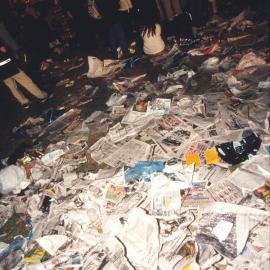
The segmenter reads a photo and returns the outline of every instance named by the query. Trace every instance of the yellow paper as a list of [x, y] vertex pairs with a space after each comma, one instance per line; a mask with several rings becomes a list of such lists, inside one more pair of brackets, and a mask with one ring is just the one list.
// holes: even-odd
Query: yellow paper
[[192, 270], [192, 268], [190, 264], [186, 265], [181, 269], [184, 270]]
[[205, 150], [204, 154], [205, 154], [206, 163], [209, 165], [214, 164], [220, 162], [220, 160], [218, 154], [218, 153], [215, 147]]
[[199, 167], [201, 166], [201, 161], [198, 153], [188, 153], [187, 155], [186, 153], [185, 160], [186, 165], [190, 165], [194, 163], [195, 163], [196, 166]]

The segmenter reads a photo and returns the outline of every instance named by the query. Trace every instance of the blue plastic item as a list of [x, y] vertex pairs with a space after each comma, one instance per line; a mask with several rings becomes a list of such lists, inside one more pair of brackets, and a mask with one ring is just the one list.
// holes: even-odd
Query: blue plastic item
[[125, 171], [125, 181], [127, 182], [131, 181], [138, 180], [150, 181], [150, 177], [152, 173], [158, 172], [162, 172], [164, 168], [164, 162], [159, 161], [157, 162], [149, 162], [143, 161], [138, 163], [134, 166]]

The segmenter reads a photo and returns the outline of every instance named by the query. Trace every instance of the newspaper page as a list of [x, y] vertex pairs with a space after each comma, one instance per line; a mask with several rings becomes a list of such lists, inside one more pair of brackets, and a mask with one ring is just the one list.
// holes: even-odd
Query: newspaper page
[[125, 214], [129, 212], [132, 209], [137, 207], [146, 199], [147, 195], [145, 192], [133, 192], [135, 193], [126, 194], [126, 195], [120, 202], [119, 201], [115, 207], [114, 215], [115, 214]]
[[182, 126], [186, 126], [186, 124], [182, 119], [175, 115], [171, 114], [166, 114], [162, 116], [158, 121], [159, 126], [166, 130], [172, 130], [175, 128], [173, 127]]
[[215, 119], [211, 117], [203, 118], [205, 117], [197, 116], [191, 116], [187, 117], [187, 116], [183, 118], [189, 123], [195, 126], [195, 127], [199, 127], [206, 130], [213, 126], [215, 122], [214, 121]]
[[165, 138], [163, 138], [160, 142], [161, 145], [165, 148], [172, 152], [172, 153], [177, 154], [179, 150], [179, 146], [180, 146], [185, 142], [190, 139], [192, 133], [189, 131], [184, 129], [178, 128], [178, 129], [173, 131], [166, 134]]
[[133, 124], [146, 117], [147, 113], [145, 112], [141, 112], [133, 110], [133, 107], [129, 108], [122, 120], [121, 123], [123, 124], [130, 125], [128, 124]]
[[161, 114], [161, 115], [169, 112], [171, 104], [171, 100], [169, 99], [156, 98], [155, 100], [151, 101], [148, 102], [147, 111], [148, 114]]
[[104, 248], [101, 244], [97, 244], [96, 246], [91, 248], [84, 256], [84, 269], [95, 270], [101, 269], [101, 268], [107, 261], [107, 253]]
[[193, 184], [201, 183], [205, 183], [205, 186], [208, 186], [217, 182], [228, 177], [231, 173], [227, 168], [224, 168], [220, 166], [213, 165], [211, 166], [202, 166], [199, 170], [197, 179], [193, 179]]
[[125, 249], [121, 242], [116, 238], [118, 237], [111, 237], [107, 240], [106, 241], [106, 245], [109, 250], [108, 255], [108, 261], [104, 266], [103, 270], [135, 270], [135, 269], [130, 263], [125, 256]]
[[148, 161], [150, 156], [151, 146], [148, 144], [135, 139], [133, 139], [128, 142], [118, 149], [116, 150], [104, 159], [103, 162], [113, 167], [122, 167], [126, 165], [127, 166], [134, 166], [137, 162], [142, 161]]
[[241, 190], [232, 183], [226, 179], [223, 179], [212, 185], [208, 188], [208, 191], [215, 201], [232, 203], [237, 204], [239, 204], [244, 197]]
[[243, 251], [251, 229], [266, 218], [270, 216], [269, 212], [256, 209], [244, 206], [220, 202], [204, 204], [199, 223], [199, 229], [196, 236], [196, 241], [199, 243], [212, 245], [219, 253], [228, 258], [235, 258]]
[[114, 203], [114, 204], [121, 200], [125, 195], [125, 188], [122, 186], [118, 186], [114, 184], [110, 183], [109, 183], [106, 188], [106, 190], [104, 194], [104, 199], [107, 201]]
[[[230, 181], [239, 188], [251, 191], [253, 191], [257, 189], [265, 183], [265, 178], [263, 175], [259, 175], [255, 173], [248, 171], [240, 167], [240, 168], [237, 169], [230, 175], [229, 180]], [[247, 180], [248, 178], [248, 182]]]
[[159, 240], [159, 229], [157, 221], [154, 217], [146, 214], [145, 211], [139, 208], [135, 208], [129, 212], [128, 219], [125, 225], [124, 230], [119, 237], [121, 241], [125, 245], [126, 249], [126, 254], [129, 260], [136, 269], [147, 270], [156, 270], [158, 265], [159, 249], [160, 251]]
[[103, 163], [105, 158], [115, 152], [118, 148], [116, 145], [109, 141], [104, 137], [100, 139], [97, 142], [91, 146], [89, 150], [90, 153], [92, 158], [98, 163]]
[[136, 128], [131, 125], [124, 127], [119, 123], [116, 124], [116, 125], [109, 129], [109, 131], [107, 135], [111, 141], [115, 143], [120, 141], [128, 137], [131, 137], [137, 134], [139, 130], [139, 129], [137, 126]]
[[230, 262], [230, 265], [228, 265], [228, 269], [230, 270], [255, 269], [270, 269], [270, 252], [269, 245], [270, 233], [269, 229], [270, 223], [270, 218], [266, 218], [265, 220], [258, 225], [251, 231], [247, 242], [245, 248], [241, 254], [236, 258]]
[[198, 252], [195, 241], [194, 240], [189, 234], [188, 230], [184, 230], [183, 233], [179, 234], [178, 238], [175, 239], [170, 242], [165, 243], [162, 247], [161, 254], [160, 252], [159, 264], [162, 270], [163, 269], [171, 269], [173, 270], [189, 268], [188, 266], [192, 263], [192, 258], [196, 257], [196, 255]]
[[189, 187], [185, 183], [178, 181], [172, 181], [161, 173], [155, 173], [151, 175], [151, 187], [149, 191], [149, 195], [151, 200], [151, 209], [150, 213], [157, 218], [166, 218], [170, 219], [175, 218], [180, 215], [181, 201], [181, 195], [180, 193], [182, 189], [186, 189]]
[[211, 200], [211, 198], [203, 185], [197, 185], [195, 186], [191, 186], [193, 187], [187, 190], [186, 190], [185, 194], [182, 195], [182, 210], [185, 209], [198, 209], [198, 207], [204, 205], [202, 204], [209, 203]]

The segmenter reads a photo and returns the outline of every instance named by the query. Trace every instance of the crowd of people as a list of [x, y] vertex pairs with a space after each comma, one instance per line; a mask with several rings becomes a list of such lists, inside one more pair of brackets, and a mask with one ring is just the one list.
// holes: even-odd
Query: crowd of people
[[[56, 49], [60, 47], [79, 47], [85, 49], [93, 49], [97, 47], [102, 43], [106, 46], [111, 48], [114, 56], [117, 57], [116, 51], [119, 46], [122, 48], [124, 55], [128, 54], [128, 47], [132, 41], [138, 40], [139, 36], [146, 37], [146, 27], [150, 30], [152, 36], [155, 36], [155, 25], [159, 25], [157, 28], [157, 37], [160, 38], [158, 33], [162, 30], [160, 22], [175, 22], [179, 19], [179, 23], [175, 28], [182, 29], [191, 25], [195, 26], [202, 21], [207, 9], [209, 9], [210, 2], [215, 4], [216, 0], [201, 0], [197, 1], [193, 0], [188, 1], [182, 0], [149, 0], [145, 1], [139, 0], [50, 0], [46, 1], [36, 0], [3, 0], [0, 4], [0, 37], [13, 52], [16, 56], [21, 48], [37, 62], [48, 56], [52, 48]], [[194, 32], [193, 33], [186, 31], [185, 35], [193, 36]], [[213, 4], [213, 13], [216, 13], [216, 8]]]
[[[137, 50], [149, 55], [157, 54], [163, 51], [165, 47], [164, 28], [168, 28], [172, 35], [191, 38], [196, 36], [196, 28], [204, 23], [209, 16], [215, 16], [224, 1], [210, 0], [75, 0], [0, 0], [0, 39], [2, 43], [1, 59], [5, 58], [3, 63], [10, 57], [5, 55], [7, 50], [16, 59], [27, 59], [37, 71], [42, 62], [49, 57], [52, 53], [59, 54], [72, 49], [88, 50], [96, 50], [102, 48], [110, 48], [112, 58], [128, 58], [131, 52], [130, 48], [131, 44], [136, 44]], [[5, 79], [1, 74], [1, 78], [11, 90], [13, 94], [21, 104], [27, 104], [25, 99], [20, 98], [14, 84], [7, 84]], [[5, 67], [0, 62], [0, 75]], [[237, 0], [234, 3], [243, 1]]]

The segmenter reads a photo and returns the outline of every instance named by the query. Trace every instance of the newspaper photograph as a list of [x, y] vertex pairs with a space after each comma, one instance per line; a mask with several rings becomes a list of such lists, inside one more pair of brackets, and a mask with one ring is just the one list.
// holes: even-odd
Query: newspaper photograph
[[156, 98], [155, 100], [151, 101], [148, 102], [147, 111], [148, 114], [164, 114], [169, 112], [171, 104], [171, 100], [169, 99]]

